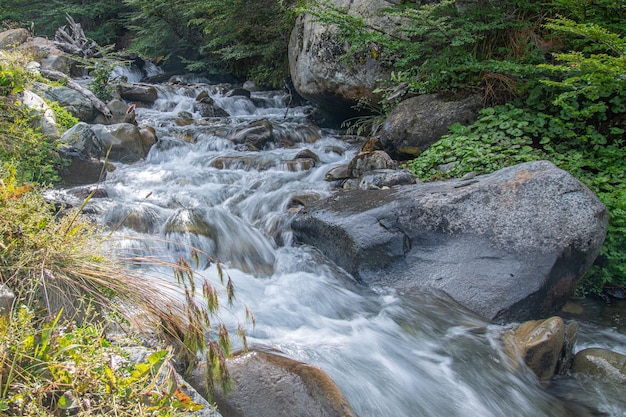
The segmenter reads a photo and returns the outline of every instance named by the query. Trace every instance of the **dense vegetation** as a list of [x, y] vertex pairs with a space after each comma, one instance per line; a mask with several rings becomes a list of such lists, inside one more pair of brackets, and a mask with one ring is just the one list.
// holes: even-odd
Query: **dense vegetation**
[[[219, 322], [220, 294], [231, 303], [234, 299], [231, 279], [218, 267], [220, 283], [216, 284], [198, 274], [190, 263], [199, 259], [199, 253], [191, 250], [190, 260], [146, 259], [118, 251], [110, 233], [105, 233], [80, 213], [82, 208], [59, 207], [43, 198], [41, 191], [57, 180], [56, 171], [61, 161], [56, 152], [57, 143], [43, 135], [38, 128], [39, 115], [21, 107], [18, 95], [34, 81], [46, 81], [41, 76], [23, 69], [28, 56], [2, 52], [0, 65], [0, 286], [10, 288], [15, 295], [12, 305], [0, 305], [0, 415], [49, 416], [67, 415], [164, 416], [182, 415], [202, 407], [181, 391], [172, 376], [172, 357], [183, 368], [193, 366], [203, 355], [207, 363], [207, 385], [228, 383], [225, 360], [230, 351], [229, 331]], [[137, 329], [150, 329], [161, 349], [148, 354], [144, 361], [130, 361], [130, 350], [123, 348], [126, 341], [116, 337], [115, 344], [109, 340], [112, 327], [126, 334], [138, 334]], [[78, 121], [51, 102], [56, 110], [61, 131], [73, 125]], [[132, 272], [137, 263], [159, 271], [149, 276]], [[176, 278], [177, 284], [163, 275], [166, 270]], [[245, 331], [241, 326], [237, 331], [245, 343]], [[133, 347], [141, 343], [137, 338], [129, 341]]]
[[[352, 17], [324, 2], [315, 2], [307, 9], [323, 22], [335, 24], [353, 47], [352, 53], [363, 51], [391, 63], [394, 69], [387, 92], [404, 82], [410, 94], [483, 91], [485, 108], [476, 122], [469, 126], [453, 125], [449, 133], [407, 166], [422, 179], [429, 180], [459, 177], [469, 172], [484, 173], [524, 161], [547, 159], [573, 174], [591, 188], [608, 207], [610, 214], [609, 232], [599, 258], [579, 288], [581, 292], [598, 292], [605, 288], [626, 286], [626, 52], [626, 0], [578, 0], [532, 1], [505, 0], [501, 1], [446, 1], [421, 6], [406, 1], [382, 12], [404, 22], [398, 33], [386, 33], [370, 26], [362, 18]], [[383, 101], [385, 110], [394, 104]]]

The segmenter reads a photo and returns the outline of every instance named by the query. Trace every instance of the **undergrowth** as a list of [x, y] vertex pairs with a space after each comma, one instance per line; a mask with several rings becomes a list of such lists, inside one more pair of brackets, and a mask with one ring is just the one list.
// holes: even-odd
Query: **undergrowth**
[[184, 416], [186, 412], [200, 410], [203, 406], [194, 402], [187, 394], [178, 387], [171, 375], [173, 371], [168, 363], [172, 356], [168, 350], [155, 351], [139, 362], [130, 359], [131, 350], [121, 345], [108, 342], [103, 327], [92, 324], [77, 327], [71, 323], [62, 323], [59, 317], [43, 321], [26, 305], [17, 305], [9, 316], [0, 317], [0, 415], [27, 416]]

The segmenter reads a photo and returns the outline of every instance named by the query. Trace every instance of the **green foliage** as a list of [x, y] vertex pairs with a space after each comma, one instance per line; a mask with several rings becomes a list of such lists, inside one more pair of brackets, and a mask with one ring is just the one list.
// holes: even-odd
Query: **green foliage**
[[0, 20], [11, 20], [17, 22], [24, 22], [24, 26], [30, 27], [31, 21], [37, 34], [53, 38], [55, 33], [58, 28], [67, 24], [66, 19], [67, 14], [71, 15], [81, 25], [87, 37], [103, 45], [113, 43], [124, 34], [122, 15], [127, 11], [122, 0], [108, 1], [86, 0], [51, 0], [47, 1], [37, 0], [5, 0], [0, 10]]
[[[626, 44], [623, 37], [594, 24], [581, 24], [560, 17], [545, 26], [555, 31], [569, 33], [586, 39], [591, 45], [583, 51], [554, 54], [561, 64], [541, 65], [540, 69], [548, 69], [554, 78], [545, 78], [525, 98], [508, 105], [484, 109], [479, 119], [470, 126], [452, 126], [450, 134], [445, 136], [410, 164], [411, 169], [422, 178], [433, 179], [457, 177], [471, 171], [485, 173], [526, 160], [547, 159], [576, 176], [593, 190], [609, 209], [610, 217], [608, 234], [599, 258], [579, 287], [579, 292], [599, 292], [606, 286], [626, 286], [626, 157], [626, 143], [624, 139], [626, 124], [626, 80], [623, 75], [626, 71]], [[441, 171], [440, 166], [451, 162], [449, 170]]]
[[184, 402], [179, 399], [182, 392], [168, 376], [167, 360], [170, 356], [167, 350], [151, 353], [143, 362], [137, 363], [130, 361], [128, 351], [106, 340], [102, 328], [94, 325], [76, 326], [70, 323], [62, 323], [58, 316], [52, 321], [40, 321], [33, 311], [23, 305], [15, 308], [11, 315], [0, 317], [0, 415], [40, 416], [65, 416], [69, 415], [96, 416], [110, 415], [121, 416], [184, 416], [186, 412], [201, 409], [201, 405], [188, 400]]
[[264, 0], [253, 2], [242, 0], [235, 0], [228, 2], [209, 0], [210, 1], [197, 2], [190, 6], [194, 18], [188, 22], [192, 25], [201, 28], [205, 36], [201, 49], [205, 53], [215, 56], [234, 75], [255, 80], [262, 85], [282, 86], [288, 73], [287, 50], [290, 33], [296, 18], [289, 10], [289, 3], [275, 0]]
[[189, 16], [189, 7], [191, 2], [166, 0], [153, 1], [143, 0], [124, 0], [124, 4], [129, 8], [129, 12], [126, 16], [126, 26], [133, 32], [134, 36], [131, 48], [144, 56], [151, 58], [159, 62], [166, 61], [171, 58], [175, 60], [181, 57], [191, 60], [197, 59], [199, 55], [198, 51], [203, 40], [202, 31], [189, 25], [188, 20], [193, 16]]
[[210, 0], [201, 2], [168, 0], [155, 2], [143, 0], [123, 0], [133, 11], [128, 15], [129, 26], [135, 34], [133, 48], [145, 56], [183, 62], [191, 70], [221, 75], [228, 74], [257, 81], [260, 85], [282, 86], [285, 78], [288, 74], [287, 49], [290, 32], [296, 17], [290, 10], [291, 1], [265, 0], [254, 2], [239, 0], [228, 2]]
[[15, 97], [10, 96], [5, 98], [0, 97], [0, 161], [13, 164], [21, 181], [33, 183], [48, 184], [57, 183], [59, 179], [56, 167], [61, 162], [56, 150], [56, 143], [51, 139], [42, 135], [34, 126], [33, 115], [27, 110], [15, 105]]
[[17, 95], [23, 91], [37, 76], [25, 71], [24, 67], [31, 57], [22, 53], [5, 53], [0, 64], [0, 164], [8, 163], [13, 166], [22, 182], [48, 184], [57, 183], [59, 179], [56, 167], [61, 163], [56, 150], [56, 142], [50, 138], [44, 137], [38, 129], [38, 116], [20, 106]]
[[104, 102], [110, 101], [113, 97], [117, 84], [120, 80], [112, 80], [111, 75], [115, 67], [123, 65], [123, 63], [114, 59], [103, 58], [94, 60], [93, 64], [89, 65], [88, 68], [90, 69], [89, 73], [92, 79], [88, 87], [98, 98]]
[[470, 6], [459, 7], [454, 0], [448, 0], [431, 4], [419, 5], [412, 2], [404, 2], [379, 11], [387, 18], [398, 23], [394, 31], [369, 25], [363, 18], [349, 15], [345, 10], [334, 7], [327, 1], [315, 1], [301, 11], [312, 13], [320, 22], [335, 26], [341, 37], [350, 42], [351, 47], [345, 59], [364, 54], [393, 66], [396, 77], [395, 83], [407, 82], [411, 91], [420, 94], [446, 90], [450, 91], [483, 86], [485, 74], [503, 71], [504, 67], [498, 63], [502, 61], [508, 62], [506, 75], [515, 76], [529, 65], [540, 63], [545, 48], [541, 24], [545, 15], [542, 2], [534, 2], [510, 0], [495, 2], [478, 2]]
[[55, 114], [56, 118], [57, 125], [61, 133], [69, 129], [79, 123], [79, 119], [74, 116], [67, 110], [58, 103], [59, 102], [53, 101], [55, 102], [49, 102], [48, 104]]
[[[450, 134], [444, 136], [409, 164], [412, 171], [422, 179], [437, 180], [459, 177], [471, 172], [479, 174], [492, 172], [501, 168], [523, 162], [545, 159], [547, 155], [539, 149], [535, 149], [532, 145], [561, 132], [561, 126], [548, 115], [541, 113], [533, 114], [524, 109], [508, 105], [493, 108], [482, 109], [478, 120], [470, 126], [455, 125], [450, 128]], [[441, 165], [446, 165], [446, 169], [441, 169]]]
[[[205, 355], [208, 365], [208, 384], [211, 388], [216, 380], [226, 387], [229, 378], [224, 362], [230, 352], [229, 332], [219, 319], [220, 303], [217, 295], [224, 293], [230, 303], [234, 302], [234, 288], [231, 279], [218, 265], [219, 285], [196, 273], [192, 265], [182, 259], [175, 263], [160, 261], [151, 256], [143, 259], [134, 250], [132, 255], [113, 251], [115, 245], [76, 210], [66, 210], [60, 215], [56, 214], [53, 205], [45, 202], [42, 196], [32, 186], [21, 186], [12, 170], [0, 170], [0, 283], [9, 287], [16, 294], [16, 304], [24, 304], [37, 313], [38, 317], [54, 317], [60, 312], [59, 299], [65, 315], [88, 326], [100, 317], [102, 312], [113, 311], [125, 319], [117, 325], [124, 326], [125, 322], [133, 324], [132, 331], [151, 330], [172, 349], [179, 362], [192, 369], [198, 360], [198, 355]], [[147, 268], [171, 269], [178, 281], [178, 285], [160, 275], [133, 274], [131, 266], [140, 266], [144, 272]], [[190, 257], [196, 262], [207, 255], [194, 250]], [[236, 330], [245, 348], [245, 331], [241, 325]], [[85, 305], [94, 306], [93, 314], [85, 311]], [[141, 317], [135, 316], [134, 311], [141, 311]]]

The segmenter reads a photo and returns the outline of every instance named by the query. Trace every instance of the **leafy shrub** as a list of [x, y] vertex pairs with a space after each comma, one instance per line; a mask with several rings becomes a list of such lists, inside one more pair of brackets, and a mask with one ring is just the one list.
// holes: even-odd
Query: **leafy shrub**
[[0, 161], [7, 162], [13, 164], [21, 181], [33, 183], [48, 184], [57, 183], [59, 179], [57, 167], [61, 162], [56, 150], [56, 144], [54, 140], [44, 136], [38, 130], [33, 127], [34, 123], [32, 114], [25, 109], [16, 106], [13, 102], [16, 98], [10, 97], [0, 97]]
[[[547, 159], [573, 174], [591, 188], [606, 205], [610, 213], [609, 231], [599, 258], [579, 287], [580, 293], [599, 292], [606, 286], [626, 286], [626, 199], [626, 167], [624, 134], [626, 126], [626, 80], [623, 76], [626, 71], [626, 59], [621, 51], [626, 51], [626, 43], [622, 37], [598, 26], [578, 24], [568, 19], [556, 19], [547, 26], [553, 29], [580, 35], [595, 43], [591, 53], [574, 52], [557, 54], [555, 58], [563, 64], [541, 65], [542, 69], [548, 69], [561, 78], [544, 79], [524, 101], [518, 100], [508, 105], [483, 110], [479, 119], [469, 127], [453, 126], [450, 133], [410, 164], [414, 172], [422, 178], [438, 179], [460, 176], [469, 171], [483, 173], [526, 160]], [[452, 162], [451, 169], [442, 173], [438, 166]]]
[[27, 306], [21, 305], [16, 307], [11, 315], [0, 317], [0, 415], [40, 416], [78, 415], [87, 416], [105, 415], [128, 416], [185, 416], [186, 412], [201, 409], [202, 405], [195, 403], [183, 393], [171, 377], [167, 361], [171, 356], [166, 349], [149, 354], [144, 362], [136, 363], [129, 360], [129, 351], [109, 342], [104, 336], [103, 328], [94, 325], [76, 326], [71, 323], [61, 323], [58, 317], [48, 321], [41, 321]]
[[[447, 0], [422, 5], [411, 2], [401, 2], [379, 12], [390, 19], [399, 22], [394, 33], [384, 28], [373, 27], [364, 18], [350, 15], [344, 10], [331, 5], [329, 1], [314, 1], [300, 11], [313, 14], [320, 22], [336, 27], [339, 33], [352, 46], [345, 59], [349, 59], [364, 53], [382, 62], [392, 65], [395, 78], [391, 84], [407, 83], [411, 92], [422, 94], [431, 92], [461, 90], [471, 87], [480, 87], [489, 82], [488, 74], [505, 72], [512, 78], [529, 66], [540, 62], [549, 43], [544, 39], [541, 25], [546, 15], [542, 2], [509, 0], [494, 2], [479, 2], [461, 8], [454, 0]], [[511, 84], [503, 91], [497, 93], [507, 96], [515, 86]], [[497, 96], [495, 102], [503, 101]], [[501, 61], [508, 62], [505, 67]]]
[[48, 102], [48, 104], [55, 114], [56, 118], [57, 125], [61, 133], [69, 129], [79, 123], [79, 119], [74, 116], [65, 108], [61, 106], [58, 102], [54, 101], [55, 102]]

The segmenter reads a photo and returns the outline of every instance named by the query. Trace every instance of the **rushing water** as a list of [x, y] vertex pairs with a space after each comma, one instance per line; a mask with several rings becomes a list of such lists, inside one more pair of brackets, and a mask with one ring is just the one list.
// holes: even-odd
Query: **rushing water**
[[[237, 298], [254, 312], [257, 324], [248, 330], [249, 342], [278, 349], [289, 357], [319, 366], [334, 379], [360, 417], [437, 416], [481, 417], [520, 416], [564, 416], [587, 415], [583, 403], [612, 416], [626, 416], [626, 399], [617, 386], [565, 377], [546, 391], [525, 368], [514, 372], [502, 353], [498, 338], [505, 329], [488, 323], [444, 301], [427, 295], [402, 296], [386, 288], [365, 288], [309, 247], [294, 244], [289, 227], [294, 199], [309, 196], [325, 197], [333, 191], [323, 177], [332, 167], [349, 162], [358, 147], [331, 132], [320, 131], [303, 122], [308, 107], [286, 108], [287, 97], [273, 92], [253, 93], [253, 101], [240, 97], [226, 97], [223, 90], [213, 85], [159, 86], [159, 99], [152, 107], [136, 109], [139, 125], [154, 127], [160, 140], [144, 161], [131, 165], [119, 164], [100, 187], [107, 191], [107, 198], [93, 198], [86, 209], [123, 236], [142, 237], [127, 244], [139, 250], [176, 256], [181, 247], [167, 242], [195, 245], [221, 259], [235, 283]], [[258, 119], [271, 121], [275, 136], [287, 136], [294, 146], [252, 152], [234, 144], [226, 136]], [[623, 353], [626, 340], [624, 329], [581, 324], [585, 348], [595, 342]], [[217, 104], [230, 113], [230, 118], [202, 119], [194, 110], [194, 99], [200, 91], [207, 91]], [[304, 149], [312, 150], [321, 160], [312, 168], [296, 170], [288, 162]], [[222, 317], [228, 323], [244, 316], [244, 307], [237, 304]], [[192, 113], [193, 123], [183, 126], [177, 124], [180, 112]], [[214, 264], [199, 272], [207, 277], [217, 276]], [[203, 233], [187, 233], [182, 226], [201, 228]], [[156, 235], [166, 239], [144, 243]], [[68, 197], [76, 190], [66, 190]]]

